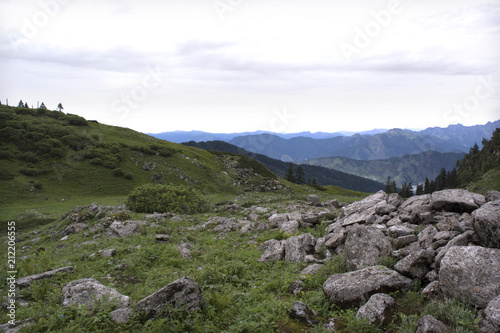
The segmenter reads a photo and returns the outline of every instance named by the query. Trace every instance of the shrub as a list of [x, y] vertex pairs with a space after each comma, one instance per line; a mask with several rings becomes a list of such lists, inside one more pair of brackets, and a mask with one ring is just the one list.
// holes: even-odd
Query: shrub
[[23, 167], [19, 169], [19, 171], [20, 173], [27, 176], [34, 177], [48, 173], [47, 172], [47, 170], [34, 168], [24, 167]]
[[87, 120], [84, 118], [77, 115], [71, 114], [67, 114], [65, 118], [67, 124], [75, 126], [87, 126], [88, 124]]
[[115, 168], [114, 170], [113, 168], [112, 174], [113, 176], [118, 177], [123, 177], [125, 174], [121, 168]]
[[152, 213], [156, 212], [161, 213], [169, 212], [176, 213], [184, 213], [191, 214], [200, 212], [204, 212], [208, 210], [208, 203], [198, 192], [193, 189], [182, 186], [162, 185], [155, 185], [147, 184], [135, 188], [129, 195], [127, 203], [128, 208], [139, 213]]

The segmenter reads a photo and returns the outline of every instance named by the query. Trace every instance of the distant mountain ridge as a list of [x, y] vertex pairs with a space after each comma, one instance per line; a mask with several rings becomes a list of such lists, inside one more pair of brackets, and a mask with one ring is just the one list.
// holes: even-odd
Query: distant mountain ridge
[[483, 138], [489, 139], [496, 128], [500, 127], [500, 120], [486, 124], [473, 126], [451, 125], [445, 128], [434, 127], [419, 131], [396, 129], [387, 130], [379, 129], [354, 134], [347, 132], [326, 133], [322, 132], [315, 133], [305, 132], [286, 134], [280, 134], [263, 131], [242, 133], [220, 134], [197, 131], [187, 132], [169, 132], [150, 135], [161, 139], [174, 142], [200, 141], [225, 141], [254, 153], [263, 154], [270, 157], [284, 161], [300, 162], [310, 159], [335, 156], [346, 157], [358, 160], [372, 160], [387, 159], [412, 154], [419, 154], [431, 150], [443, 153], [454, 152], [467, 152], [476, 142], [480, 147]]
[[456, 162], [464, 157], [466, 153], [441, 153], [434, 151], [428, 151], [419, 154], [407, 155], [400, 157], [394, 157], [389, 159], [364, 161], [352, 159], [344, 157], [327, 157], [309, 160], [305, 161], [304, 164], [321, 166], [371, 179], [380, 182], [385, 182], [389, 175], [399, 187], [404, 183], [411, 183], [414, 185], [424, 182], [426, 178], [431, 179], [435, 179], [439, 174], [443, 167], [447, 170], [451, 170], [456, 167]]

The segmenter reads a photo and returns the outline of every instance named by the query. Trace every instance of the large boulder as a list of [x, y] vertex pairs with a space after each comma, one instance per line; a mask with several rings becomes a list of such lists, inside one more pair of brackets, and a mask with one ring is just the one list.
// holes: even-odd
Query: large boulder
[[391, 255], [392, 251], [392, 247], [390, 243], [382, 232], [376, 228], [371, 226], [367, 226], [355, 225], [348, 231], [348, 235], [345, 242], [345, 247], [344, 251], [346, 260], [347, 268], [350, 271], [357, 270], [374, 265], [379, 257], [386, 257]]
[[390, 296], [386, 294], [380, 293], [371, 296], [369, 300], [366, 304], [359, 308], [356, 317], [359, 320], [366, 319], [373, 325], [378, 326], [382, 326], [388, 324], [393, 314], [396, 307], [396, 303], [394, 299]]
[[455, 212], [461, 213], [466, 212], [471, 212], [478, 208], [485, 203], [485, 197], [479, 194], [473, 193], [463, 189], [449, 189], [432, 193], [431, 203], [433, 210], [439, 210]]
[[273, 262], [278, 261], [283, 259], [285, 255], [285, 251], [284, 242], [272, 239], [265, 242], [260, 245], [259, 250], [264, 251], [260, 258], [259, 257], [258, 262], [262, 262], [269, 261]]
[[355, 306], [360, 306], [368, 301], [371, 296], [378, 293], [390, 293], [399, 290], [410, 290], [413, 286], [413, 280], [403, 276], [395, 271], [383, 266], [372, 266], [356, 271], [339, 274], [334, 274], [329, 277], [323, 285], [323, 291], [331, 303], [343, 308], [347, 308]]
[[430, 250], [419, 250], [421, 251], [414, 252], [410, 254], [395, 264], [394, 269], [398, 272], [402, 274], [411, 278], [417, 278], [422, 279], [431, 269], [431, 265], [433, 261], [435, 255], [434, 251]]
[[413, 196], [408, 199], [399, 207], [398, 211], [400, 215], [400, 219], [406, 222], [419, 223], [417, 222], [427, 221], [432, 214], [432, 208], [430, 203], [431, 199], [431, 194], [425, 194], [427, 195]]
[[427, 315], [423, 317], [417, 322], [417, 328], [415, 333], [446, 333], [450, 332], [450, 329], [442, 322], [438, 320], [434, 317], [430, 315]]
[[473, 219], [473, 225], [476, 232], [479, 237], [482, 246], [487, 247], [496, 248], [500, 248], [500, 201], [492, 201], [485, 204], [480, 208], [476, 210], [471, 214]]
[[162, 288], [138, 302], [134, 310], [148, 318], [157, 315], [168, 315], [169, 310], [176, 308], [191, 312], [198, 310], [204, 306], [203, 296], [199, 286], [192, 278], [185, 276], [173, 282]]
[[310, 233], [297, 236], [291, 237], [284, 241], [283, 240], [284, 246], [285, 256], [284, 258], [286, 261], [297, 262], [303, 261], [307, 254], [313, 254], [315, 250], [316, 239]]
[[360, 201], [354, 203], [348, 206], [343, 208], [342, 212], [342, 216], [339, 220], [342, 226], [346, 226], [358, 223], [367, 223], [371, 222], [375, 220], [376, 210], [376, 205], [380, 203], [386, 204], [388, 202], [386, 200], [388, 197], [386, 193], [382, 191], [377, 192], [377, 193], [367, 197]]
[[457, 246], [449, 249], [441, 262], [439, 273], [439, 280], [442, 291], [445, 296], [455, 298], [481, 308], [486, 307], [490, 300], [500, 295], [500, 249], [492, 249], [475, 246]]
[[114, 289], [103, 285], [98, 281], [92, 278], [86, 278], [78, 280], [67, 283], [62, 289], [62, 306], [70, 306], [74, 304], [81, 305], [90, 305], [96, 300], [107, 300], [111, 302], [116, 302], [119, 306], [121, 308], [128, 306], [130, 300], [128, 296], [124, 296]]

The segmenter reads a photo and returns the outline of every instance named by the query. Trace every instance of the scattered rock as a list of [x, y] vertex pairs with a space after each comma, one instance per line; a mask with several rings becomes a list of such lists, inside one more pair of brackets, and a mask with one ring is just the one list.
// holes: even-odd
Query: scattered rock
[[367, 302], [372, 295], [378, 293], [388, 293], [400, 290], [410, 290], [413, 286], [413, 280], [403, 276], [395, 271], [383, 266], [371, 266], [361, 270], [340, 274], [332, 274], [323, 285], [323, 291], [331, 303], [343, 308], [347, 308], [355, 306], [359, 306]]
[[116, 323], [119, 324], [123, 324], [127, 322], [129, 320], [133, 313], [133, 309], [128, 307], [126, 308], [121, 308], [110, 312], [111, 319]]
[[107, 257], [112, 257], [116, 255], [116, 250], [114, 249], [109, 249], [107, 250], [100, 250], [99, 252], [101, 256], [102, 257], [106, 258]]
[[120, 308], [128, 307], [129, 301], [129, 297], [121, 294], [119, 292], [112, 288], [105, 286], [98, 281], [92, 278], [86, 278], [78, 280], [67, 283], [62, 289], [62, 306], [70, 306], [74, 304], [81, 305], [90, 305], [96, 300], [103, 299], [112, 302], [117, 302]]
[[500, 332], [500, 296], [497, 296], [489, 302], [483, 313], [483, 318], [480, 322], [479, 325], [481, 329], [481, 333], [495, 333]]
[[291, 220], [293, 221], [288, 221], [283, 223], [279, 229], [286, 233], [293, 234], [297, 232], [298, 232], [299, 227], [299, 223], [295, 220]]
[[289, 311], [289, 314], [290, 318], [298, 320], [310, 326], [315, 326], [319, 324], [319, 321], [315, 318], [317, 317], [317, 313], [311, 309], [304, 303], [297, 301], [293, 304], [293, 305]]
[[191, 258], [192, 256], [190, 249], [194, 248], [192, 244], [181, 241], [181, 242], [177, 247], [177, 248], [180, 252], [182, 256], [183, 257], [187, 259]]
[[321, 206], [321, 200], [319, 196], [315, 195], [309, 195], [308, 198], [308, 204], [312, 206]]
[[285, 255], [285, 251], [284, 242], [272, 239], [265, 242], [260, 245], [259, 250], [264, 251], [264, 252], [258, 260], [258, 262], [270, 261], [275, 262], [283, 259]]
[[168, 315], [169, 307], [176, 308], [181, 308], [188, 312], [192, 312], [198, 310], [204, 306], [203, 296], [199, 287], [199, 286], [192, 278], [185, 276], [173, 282], [162, 288], [138, 302], [133, 311], [143, 314], [147, 318], [160, 315]]
[[435, 255], [434, 251], [430, 250], [419, 250], [421, 251], [414, 252], [410, 254], [403, 259], [397, 262], [394, 267], [395, 270], [400, 273], [411, 278], [415, 278], [422, 279], [431, 269], [431, 265], [433, 261]]
[[299, 274], [300, 276], [313, 275], [319, 271], [323, 266], [322, 264], [313, 264], [303, 269]]
[[68, 226], [61, 232], [61, 236], [66, 236], [71, 234], [80, 232], [89, 228], [88, 224], [82, 223], [73, 223]]
[[500, 294], [500, 249], [492, 249], [475, 246], [456, 246], [449, 249], [441, 262], [439, 274], [439, 282], [444, 295], [448, 297], [456, 298], [462, 301], [467, 302], [475, 306], [483, 308], [487, 306], [489, 301]]
[[297, 262], [303, 261], [306, 255], [314, 253], [316, 240], [310, 233], [297, 236], [291, 237], [284, 241], [284, 246], [285, 256], [284, 258], [286, 261]]
[[388, 324], [393, 314], [396, 307], [396, 302], [390, 295], [380, 293], [372, 295], [366, 304], [359, 308], [356, 317], [358, 320], [367, 319], [371, 324], [379, 327]]
[[27, 287], [32, 283], [35, 281], [43, 279], [55, 277], [58, 273], [73, 273], [74, 271], [72, 267], [68, 266], [69, 267], [64, 267], [49, 271], [42, 273], [24, 277], [20, 278], [16, 280], [16, 285], [21, 288]]
[[155, 241], [160, 242], [167, 242], [169, 239], [169, 235], [165, 234], [156, 234], [155, 237]]
[[445, 211], [462, 213], [463, 212], [471, 212], [478, 208], [486, 202], [484, 196], [474, 193], [468, 191], [463, 189], [449, 189], [432, 193], [431, 203], [433, 210], [441, 210]]
[[107, 235], [112, 238], [115, 237], [125, 237], [130, 235], [139, 233], [139, 229], [136, 222], [130, 221], [122, 222], [118, 221], [114, 221], [109, 227], [108, 230], [111, 232]]
[[442, 322], [430, 315], [426, 315], [417, 322], [417, 329], [415, 333], [447, 333], [450, 331], [448, 327]]
[[486, 193], [485, 198], [486, 202], [495, 201], [496, 201], [500, 200], [500, 191], [497, 191], [493, 190]]

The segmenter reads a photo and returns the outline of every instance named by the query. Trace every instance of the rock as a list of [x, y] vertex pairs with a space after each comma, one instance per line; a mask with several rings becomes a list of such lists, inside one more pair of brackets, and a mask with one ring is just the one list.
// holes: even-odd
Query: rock
[[111, 319], [116, 323], [119, 324], [123, 324], [127, 322], [130, 318], [133, 312], [133, 308], [121, 308], [110, 312]]
[[304, 282], [300, 280], [297, 280], [292, 283], [293, 284], [289, 287], [289, 291], [295, 295], [296, 296], [298, 296], [303, 289], [304, 283]]
[[400, 249], [410, 244], [411, 243], [416, 242], [418, 238], [417, 237], [416, 235], [408, 235], [406, 236], [402, 236], [397, 238], [393, 240], [393, 245], [394, 249]]
[[291, 237], [284, 241], [283, 240], [284, 245], [285, 255], [284, 259], [287, 261], [298, 262], [303, 261], [306, 255], [314, 253], [316, 240], [310, 233], [297, 236]]
[[293, 305], [289, 311], [289, 314], [290, 318], [298, 320], [310, 326], [315, 326], [319, 324], [319, 321], [315, 318], [317, 317], [317, 313], [311, 309], [305, 304], [301, 302], [297, 301], [293, 304]]
[[374, 221], [376, 212], [374, 207], [379, 203], [386, 203], [387, 195], [384, 191], [379, 191], [377, 193], [367, 197], [360, 201], [354, 203], [342, 209], [342, 216], [339, 220], [342, 226], [346, 226], [358, 223], [370, 223]]
[[495, 201], [496, 201], [500, 200], [500, 191], [499, 191], [491, 190], [493, 191], [488, 191], [485, 196], [485, 198], [486, 202]]
[[335, 209], [339, 209], [340, 207], [340, 205], [337, 199], [334, 199], [327, 201], [323, 203], [323, 207], [329, 207]]
[[371, 324], [379, 327], [388, 324], [393, 314], [396, 307], [396, 303], [394, 299], [390, 296], [386, 294], [380, 293], [372, 295], [366, 304], [359, 308], [356, 317], [358, 320], [367, 319]]
[[177, 248], [180, 252], [183, 258], [190, 259], [192, 256], [190, 249], [194, 247], [193, 246], [192, 244], [181, 241]]
[[145, 162], [144, 163], [142, 167], [143, 170], [147, 171], [151, 171], [155, 169], [156, 168], [156, 164], [155, 163], [151, 163]]
[[147, 318], [154, 316], [168, 315], [169, 307], [180, 308], [188, 312], [192, 312], [198, 310], [204, 306], [203, 296], [199, 287], [199, 286], [192, 278], [185, 276], [173, 282], [162, 288], [138, 302], [133, 311], [140, 313]]
[[303, 269], [299, 274], [300, 276], [313, 275], [319, 271], [323, 266], [322, 264], [313, 264]]
[[108, 300], [111, 302], [117, 302], [120, 308], [128, 307], [129, 301], [129, 297], [121, 294], [119, 292], [112, 288], [105, 286], [98, 281], [92, 278], [86, 278], [78, 280], [67, 283], [62, 289], [62, 306], [70, 306], [74, 304], [81, 305], [90, 305], [96, 300]]
[[479, 237], [480, 243], [483, 247], [500, 248], [500, 200], [496, 201], [492, 201], [485, 204], [480, 208], [471, 213], [473, 219], [472, 221], [474, 229]]
[[122, 222], [118, 221], [114, 221], [108, 228], [110, 232], [110, 237], [125, 237], [130, 235], [139, 233], [139, 229], [136, 222], [130, 221]]
[[440, 249], [434, 260], [433, 267], [437, 270], [439, 271], [440, 265], [441, 262], [444, 257], [449, 249], [454, 246], [467, 246], [474, 239], [475, 233], [472, 231], [468, 231], [464, 233], [455, 237], [450, 241], [449, 241], [447, 245]]
[[437, 229], [433, 226], [428, 226], [422, 231], [418, 234], [418, 244], [422, 249], [426, 249], [431, 248], [433, 241], [434, 236], [438, 233]]
[[242, 228], [240, 230], [241, 233], [248, 233], [253, 230], [256, 226], [256, 223], [254, 222], [251, 222], [244, 224]]
[[64, 267], [49, 271], [42, 273], [24, 277], [20, 278], [16, 280], [16, 285], [21, 288], [27, 287], [32, 283], [35, 281], [47, 278], [51, 278], [56, 276], [59, 273], [73, 273], [74, 271], [72, 267], [70, 266], [66, 266], [68, 267]]
[[328, 234], [325, 238], [326, 239], [325, 246], [329, 248], [334, 249], [344, 244], [348, 234], [346, 229], [342, 227], [338, 226], [338, 227], [334, 229], [333, 233]]
[[286, 214], [274, 214], [268, 218], [268, 220], [271, 226], [274, 227], [280, 227], [283, 223], [288, 222], [288, 215]]
[[345, 242], [345, 247], [344, 251], [346, 260], [347, 269], [351, 271], [360, 269], [374, 265], [379, 257], [383, 257], [390, 256], [392, 252], [392, 247], [390, 243], [382, 232], [371, 226], [365, 226], [355, 225], [348, 231], [348, 235]]
[[165, 234], [156, 234], [155, 237], [155, 241], [160, 242], [167, 242], [169, 239], [169, 235]]
[[214, 232], [221, 233], [227, 233], [237, 229], [238, 228], [238, 224], [237, 224], [230, 219], [229, 218], [218, 217], [217, 216], [216, 221], [221, 223], [213, 229]]
[[327, 323], [324, 324], [323, 327], [324, 328], [328, 331], [326, 332], [336, 332], [336, 329], [335, 322], [339, 320], [336, 318], [330, 318]]
[[412, 228], [401, 225], [396, 225], [389, 228], [388, 229], [388, 235], [393, 238], [396, 238], [410, 235], [414, 235], [415, 231]]
[[293, 220], [292, 221], [288, 221], [283, 223], [279, 229], [286, 233], [293, 234], [297, 232], [298, 232], [299, 224], [297, 221]]
[[397, 193], [390, 193], [387, 199], [387, 203], [396, 207], [396, 208], [400, 206], [404, 203], [404, 199]]
[[415, 333], [447, 333], [450, 331], [448, 327], [442, 322], [430, 315], [426, 315], [417, 322], [417, 329]]
[[463, 189], [451, 189], [439, 191], [432, 193], [431, 205], [434, 210], [441, 210], [445, 211], [462, 213], [463, 212], [471, 212], [478, 208], [486, 202], [484, 196], [474, 193], [468, 191]]
[[422, 291], [421, 293], [426, 296], [430, 299], [434, 299], [438, 298], [441, 294], [441, 290], [438, 281], [433, 281], [427, 285]]
[[430, 204], [431, 198], [431, 194], [425, 194], [427, 195], [414, 196], [408, 199], [399, 207], [398, 211], [400, 215], [400, 220], [415, 223], [426, 221], [426, 220], [432, 212], [432, 208]]
[[497, 296], [489, 302], [486, 308], [483, 313], [483, 318], [479, 324], [481, 333], [495, 333], [500, 332], [500, 296]]
[[377, 293], [390, 293], [399, 290], [410, 290], [413, 286], [413, 280], [403, 276], [395, 271], [383, 266], [372, 266], [356, 271], [339, 274], [334, 274], [329, 277], [323, 285], [323, 290], [328, 299], [331, 303], [343, 308], [347, 308], [355, 306], [359, 306], [367, 302], [370, 297]]
[[433, 261], [435, 255], [434, 251], [430, 250], [419, 250], [421, 251], [414, 252], [410, 254], [403, 259], [397, 262], [394, 267], [395, 270], [403, 275], [407, 276], [411, 278], [415, 278], [422, 279], [431, 269], [431, 265]]
[[5, 333], [16, 333], [20, 331], [21, 329], [32, 325], [35, 322], [31, 319], [28, 319], [24, 320], [16, 320], [12, 325], [9, 321], [5, 324], [0, 325], [0, 332]]
[[439, 273], [439, 281], [444, 295], [448, 297], [455, 298], [478, 307], [484, 308], [488, 305], [489, 301], [500, 294], [500, 249], [492, 249], [475, 246], [454, 246], [449, 249], [441, 262]]
[[387, 215], [393, 212], [397, 209], [394, 205], [382, 202], [381, 202], [376, 205], [375, 206], [375, 213], [379, 215]]
[[319, 222], [319, 218], [318, 214], [317, 214], [313, 212], [308, 212], [310, 213], [306, 213], [302, 218], [303, 221], [307, 223], [316, 224]]
[[258, 262], [271, 261], [273, 262], [281, 260], [285, 257], [285, 249], [284, 242], [272, 239], [265, 242], [260, 245], [259, 250], [264, 251], [264, 252], [258, 260]]
[[112, 257], [116, 255], [116, 250], [114, 249], [108, 249], [106, 250], [100, 250], [99, 252], [101, 256], [102, 257], [106, 258], [107, 257]]
[[308, 198], [308, 204], [314, 206], [321, 206], [321, 199], [316, 195], [309, 195]]
[[87, 229], [89, 227], [88, 224], [82, 223], [73, 223], [68, 226], [61, 232], [61, 236], [66, 236], [71, 234], [80, 232]]

